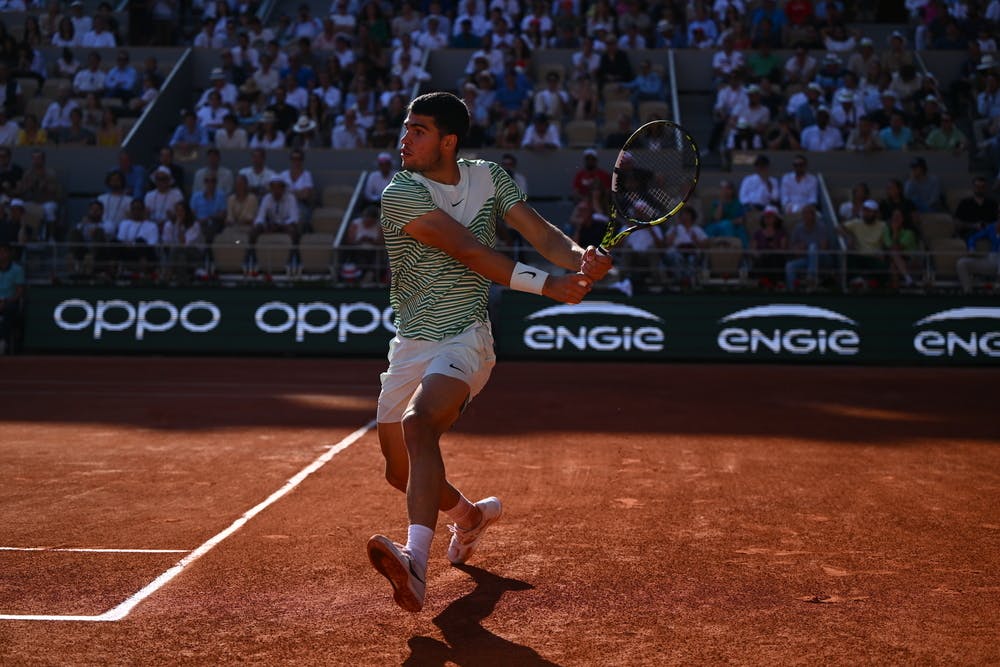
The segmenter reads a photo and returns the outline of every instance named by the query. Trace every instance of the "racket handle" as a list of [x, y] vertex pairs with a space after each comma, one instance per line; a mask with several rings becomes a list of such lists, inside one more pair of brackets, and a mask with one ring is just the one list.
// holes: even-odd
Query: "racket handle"
[[596, 247], [596, 251], [602, 255], [607, 256], [610, 254], [603, 246], [599, 245], [597, 246]]

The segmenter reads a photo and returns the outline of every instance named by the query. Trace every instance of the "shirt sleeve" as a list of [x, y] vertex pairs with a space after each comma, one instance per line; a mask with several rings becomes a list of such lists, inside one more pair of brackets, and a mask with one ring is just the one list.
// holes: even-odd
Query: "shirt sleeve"
[[516, 204], [526, 200], [526, 195], [513, 178], [499, 165], [495, 163], [488, 163], [491, 175], [494, 185], [501, 216], [506, 215], [509, 210]]
[[413, 179], [412, 175], [401, 171], [389, 184], [384, 191], [382, 197], [382, 213], [381, 218], [383, 226], [394, 231], [402, 231], [410, 221], [437, 209], [426, 187]]

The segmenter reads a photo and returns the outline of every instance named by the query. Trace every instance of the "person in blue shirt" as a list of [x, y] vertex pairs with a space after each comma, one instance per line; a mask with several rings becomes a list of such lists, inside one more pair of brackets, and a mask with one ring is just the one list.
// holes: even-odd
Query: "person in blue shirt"
[[116, 97], [127, 103], [137, 92], [139, 81], [137, 70], [130, 64], [128, 51], [122, 51], [118, 52], [116, 66], [111, 68], [106, 74], [104, 82], [105, 89], [104, 93], [105, 97]]
[[169, 143], [170, 147], [174, 148], [179, 154], [186, 155], [194, 153], [200, 147], [207, 146], [209, 142], [208, 131], [198, 123], [197, 116], [194, 111], [189, 110], [184, 112], [182, 124], [176, 128]]
[[970, 252], [974, 252], [982, 239], [988, 241], [989, 247], [986, 256], [973, 256], [960, 258], [957, 263], [956, 269], [963, 291], [967, 294], [972, 292], [973, 278], [976, 275], [989, 278], [994, 278], [1000, 275], [1000, 215], [997, 220], [969, 237], [967, 241], [967, 246]]
[[643, 59], [640, 66], [638, 75], [630, 81], [619, 84], [624, 88], [631, 90], [631, 101], [635, 105], [642, 101], [666, 101], [666, 88], [662, 77], [652, 68], [652, 62], [648, 59]]
[[118, 161], [118, 167], [110, 171], [119, 171], [123, 175], [125, 182], [125, 191], [130, 194], [133, 199], [143, 199], [148, 186], [148, 176], [145, 168], [134, 163], [130, 155], [125, 149], [119, 152]]
[[11, 353], [11, 334], [18, 328], [22, 311], [25, 288], [25, 275], [22, 267], [13, 261], [13, 249], [10, 243], [3, 241], [0, 245], [0, 354]]
[[194, 192], [190, 198], [189, 205], [195, 220], [201, 227], [207, 241], [210, 241], [223, 226], [227, 211], [226, 197], [218, 186], [218, 174], [209, 172], [203, 177], [203, 189]]

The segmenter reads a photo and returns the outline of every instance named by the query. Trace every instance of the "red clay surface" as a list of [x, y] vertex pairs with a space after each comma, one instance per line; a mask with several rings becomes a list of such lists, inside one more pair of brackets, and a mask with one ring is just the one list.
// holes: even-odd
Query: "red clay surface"
[[[0, 663], [6, 665], [207, 664], [392, 665], [959, 664], [1000, 664], [1000, 444], [994, 371], [762, 366], [542, 364], [500, 362], [493, 380], [442, 444], [451, 479], [471, 497], [500, 495], [506, 511], [468, 567], [448, 567], [443, 519], [433, 546], [426, 608], [414, 616], [394, 607], [388, 585], [367, 563], [364, 542], [375, 531], [405, 539], [404, 498], [383, 482], [377, 440], [369, 432], [142, 601], [122, 620], [107, 622], [0, 620]], [[5, 358], [0, 375], [0, 615], [100, 615], [123, 602], [277, 490], [323, 452], [372, 419], [381, 361], [293, 359]], [[52, 547], [178, 550], [167, 554], [54, 551]]]

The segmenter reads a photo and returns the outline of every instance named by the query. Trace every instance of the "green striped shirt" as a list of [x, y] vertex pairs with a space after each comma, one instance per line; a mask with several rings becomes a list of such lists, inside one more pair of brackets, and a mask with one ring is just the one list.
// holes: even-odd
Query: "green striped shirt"
[[410, 221], [439, 208], [466, 227], [485, 245], [492, 248], [496, 242], [496, 221], [526, 197], [503, 168], [493, 162], [461, 159], [457, 163], [461, 174], [460, 182], [453, 186], [432, 181], [417, 173], [405, 170], [397, 173], [383, 192], [380, 219], [390, 264], [390, 303], [395, 312], [395, 325], [399, 334], [408, 338], [439, 341], [462, 332], [472, 324], [487, 321], [486, 308], [490, 282], [441, 250], [424, 244], [405, 233], [405, 227]]

